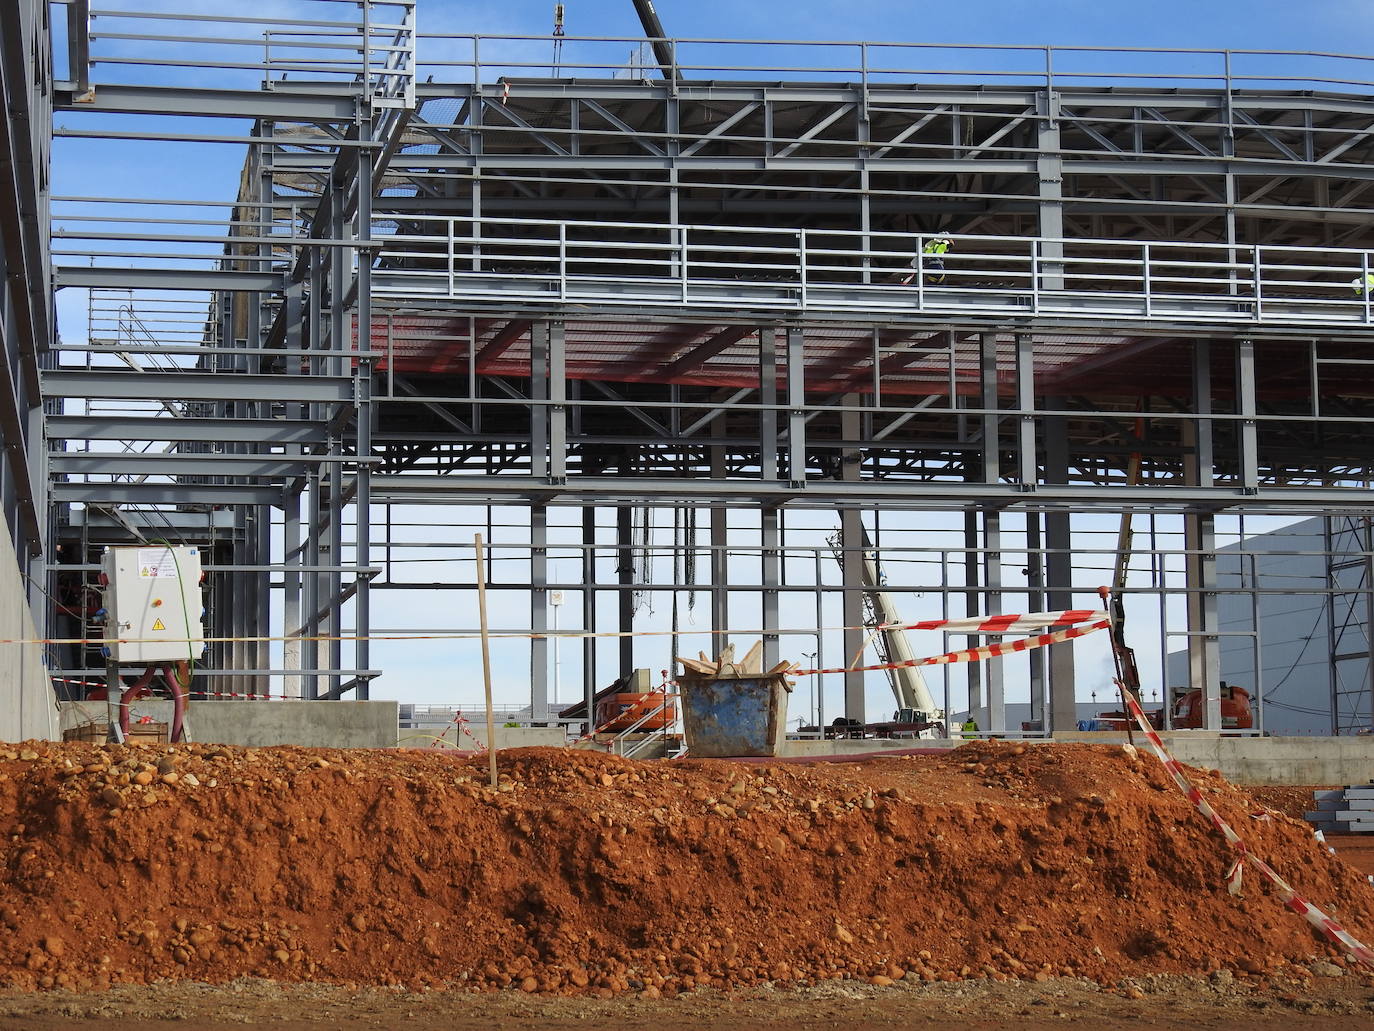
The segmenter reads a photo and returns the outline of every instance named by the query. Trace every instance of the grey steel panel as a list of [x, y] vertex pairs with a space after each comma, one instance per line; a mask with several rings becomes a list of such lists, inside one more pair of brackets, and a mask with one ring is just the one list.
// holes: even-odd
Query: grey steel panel
[[55, 452], [49, 455], [50, 469], [56, 474], [117, 475], [150, 475], [228, 477], [282, 478], [300, 475], [315, 466], [333, 464], [353, 464], [358, 460], [348, 455], [303, 455], [278, 458], [248, 454], [190, 454], [87, 453]]
[[47, 434], [50, 439], [185, 441], [211, 442], [226, 441], [268, 443], [319, 443], [326, 439], [326, 430], [321, 424], [297, 420], [166, 418], [94, 415], [60, 415], [47, 417]]
[[220, 290], [278, 292], [284, 288], [285, 276], [279, 273], [226, 270], [205, 270], [166, 268], [127, 268], [62, 266], [54, 269], [54, 288], [72, 287], [118, 289], [182, 290], [215, 292]]
[[82, 483], [58, 482], [51, 485], [51, 500], [58, 503], [109, 504], [158, 504], [220, 506], [225, 505], [281, 505], [284, 490], [280, 487], [209, 484], [199, 485], [164, 483]]
[[174, 87], [101, 84], [88, 103], [58, 96], [57, 108], [77, 112], [101, 112], [127, 114], [178, 114], [195, 117], [219, 117], [310, 122], [350, 122], [357, 114], [358, 100], [354, 90], [341, 88], [331, 96], [329, 85], [317, 84], [311, 87], [277, 88], [270, 90], [227, 90], [180, 86]]
[[48, 371], [41, 374], [45, 396], [59, 398], [218, 400], [229, 398], [260, 401], [292, 400], [314, 402], [352, 401], [355, 381], [350, 377], [254, 375], [192, 372], [142, 373], [98, 369], [78, 371]]
[[474, 498], [493, 501], [522, 499], [551, 504], [584, 504], [588, 499], [633, 501], [656, 500], [723, 504], [739, 500], [830, 507], [842, 502], [906, 504], [938, 508], [1005, 507], [1089, 509], [1112, 512], [1128, 507], [1161, 511], [1222, 510], [1239, 506], [1297, 511], [1324, 508], [1361, 510], [1368, 502], [1368, 493], [1360, 488], [1292, 488], [1262, 487], [1257, 491], [1227, 487], [1156, 486], [1040, 485], [1028, 492], [1020, 484], [998, 483], [809, 480], [803, 489], [778, 481], [593, 477], [570, 477], [567, 482], [552, 487], [546, 479], [522, 476], [405, 476], [373, 474], [372, 486], [374, 501], [472, 503]]

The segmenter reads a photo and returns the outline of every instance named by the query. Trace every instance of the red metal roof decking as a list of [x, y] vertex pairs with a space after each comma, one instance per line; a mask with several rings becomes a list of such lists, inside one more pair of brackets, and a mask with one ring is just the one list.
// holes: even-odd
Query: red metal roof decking
[[[615, 383], [647, 383], [737, 389], [758, 386], [759, 355], [756, 328], [685, 322], [641, 326], [625, 321], [592, 318], [565, 322], [565, 362], [567, 379]], [[529, 377], [531, 322], [525, 318], [472, 318], [432, 312], [397, 312], [373, 318], [373, 349], [381, 354], [377, 368], [415, 376], [467, 376], [475, 329], [475, 372], [480, 376]], [[1061, 333], [1035, 335], [1035, 373], [1037, 393], [1190, 394], [1191, 342], [1180, 338]], [[908, 330], [881, 329], [877, 354], [883, 393], [918, 397], [949, 393], [950, 386], [949, 332], [914, 326]], [[820, 326], [805, 329], [806, 390], [810, 393], [863, 392], [873, 381], [874, 332], [870, 327]], [[1304, 397], [1310, 388], [1308, 358], [1293, 351], [1291, 343], [1259, 345], [1259, 384], [1262, 398]], [[959, 331], [952, 365], [955, 393], [964, 394], [977, 390], [978, 348], [976, 332]], [[1014, 391], [1014, 357], [1010, 336], [1004, 335], [999, 351], [999, 377], [1004, 395]], [[1214, 385], [1219, 396], [1230, 394], [1229, 350], [1217, 348]]]

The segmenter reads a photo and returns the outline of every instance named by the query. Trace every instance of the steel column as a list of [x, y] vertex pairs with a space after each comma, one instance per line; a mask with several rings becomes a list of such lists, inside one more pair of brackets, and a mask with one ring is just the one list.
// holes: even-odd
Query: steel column
[[[1202, 691], [1204, 702], [1204, 729], [1221, 730], [1220, 693], [1220, 655], [1215, 547], [1215, 516], [1210, 512], [1191, 512], [1184, 515], [1185, 585], [1187, 589], [1188, 647], [1191, 686]], [[1193, 407], [1198, 418], [1185, 423], [1185, 441], [1192, 444], [1191, 454], [1185, 454], [1184, 469], [1189, 483], [1200, 487], [1211, 486], [1214, 480], [1211, 363], [1210, 341], [1200, 337], [1193, 345]]]
[[533, 505], [529, 511], [530, 529], [531, 625], [530, 654], [530, 694], [531, 720], [536, 724], [546, 724], [549, 719], [549, 638], [545, 635], [549, 629], [548, 562], [548, 510], [546, 505]]
[[[1073, 609], [1073, 539], [1070, 513], [1060, 511], [1045, 512], [1045, 542], [1047, 549], [1045, 565], [1046, 600], [1050, 611]], [[1049, 646], [1049, 699], [1046, 729], [1050, 731], [1070, 731], [1076, 729], [1077, 717], [1074, 652], [1072, 641]], [[1051, 484], [1068, 483], [1070, 462], [1067, 418], [1058, 417], [1042, 417], [1045, 441], [1044, 452], [1045, 482]], [[1063, 410], [1063, 400], [1048, 397], [1045, 401], [1046, 408]]]
[[[840, 508], [841, 530], [841, 568], [843, 624], [843, 659], [846, 667], [858, 664], [866, 637], [863, 627], [865, 612], [863, 597], [864, 583], [864, 534], [861, 508], [844, 506]], [[866, 719], [865, 673], [847, 670], [844, 674], [844, 717], [862, 722]], [[854, 410], [860, 399], [858, 394], [847, 394], [841, 400], [841, 436], [846, 442], [860, 440], [861, 426], [860, 413]], [[860, 477], [861, 452], [856, 448], [844, 448], [841, 453], [841, 480], [856, 483]]]

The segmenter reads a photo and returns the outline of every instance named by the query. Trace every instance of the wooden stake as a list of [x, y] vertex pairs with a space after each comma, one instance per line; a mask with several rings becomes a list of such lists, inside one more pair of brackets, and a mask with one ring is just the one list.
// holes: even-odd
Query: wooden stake
[[489, 758], [490, 786], [495, 790], [498, 782], [492, 690], [491, 669], [487, 615], [483, 541], [479, 532], [474, 539], [477, 580], [480, 629], [486, 711], [487, 746]]

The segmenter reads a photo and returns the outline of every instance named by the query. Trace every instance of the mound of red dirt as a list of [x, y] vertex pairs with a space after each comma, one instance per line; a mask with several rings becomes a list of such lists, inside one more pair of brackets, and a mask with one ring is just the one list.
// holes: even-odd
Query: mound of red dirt
[[[0, 749], [0, 987], [87, 986], [172, 978], [224, 981], [243, 975], [373, 984], [517, 986], [527, 991], [602, 994], [829, 978], [1040, 978], [1074, 974], [1112, 981], [1133, 974], [1234, 969], [1258, 975], [1336, 952], [1254, 878], [1233, 898], [1222, 881], [1233, 855], [1197, 817], [1152, 757], [1085, 744], [1027, 747], [988, 741], [943, 754], [840, 765], [770, 766], [713, 761], [637, 762], [585, 752], [531, 748], [501, 753], [499, 789], [485, 787], [485, 760], [440, 753], [228, 748], [204, 745], [152, 748], [32, 743]], [[1255, 820], [1256, 802], [1214, 774], [1195, 774], [1210, 801], [1298, 890], [1364, 938], [1374, 937], [1374, 887], [1315, 843], [1305, 824], [1280, 815]]]

